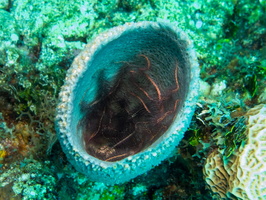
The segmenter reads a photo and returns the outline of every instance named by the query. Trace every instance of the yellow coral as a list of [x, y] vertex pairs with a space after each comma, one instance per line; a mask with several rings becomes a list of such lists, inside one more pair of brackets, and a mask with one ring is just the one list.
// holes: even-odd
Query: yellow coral
[[247, 132], [246, 130], [247, 140], [246, 144], [239, 149], [235, 154], [228, 159], [222, 156], [222, 154], [217, 151], [215, 151], [208, 156], [203, 172], [204, 172], [205, 179], [210, 188], [217, 196], [218, 199], [224, 199], [228, 198], [233, 199], [243, 199], [261, 200], [266, 199], [266, 104], [261, 104], [248, 111], [246, 115], [248, 117]]
[[6, 157], [7, 153], [5, 150], [0, 150], [0, 160], [4, 159]]
[[0, 149], [0, 165], [2, 163], [4, 159], [7, 155], [7, 154], [6, 150], [2, 149], [1, 151]]

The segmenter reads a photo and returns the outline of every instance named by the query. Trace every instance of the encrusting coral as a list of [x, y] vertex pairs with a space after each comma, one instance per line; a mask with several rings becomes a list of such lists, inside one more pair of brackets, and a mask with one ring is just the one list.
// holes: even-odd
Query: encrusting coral
[[240, 149], [228, 158], [222, 156], [222, 155], [217, 149], [208, 156], [204, 169], [203, 169], [206, 182], [218, 199], [227, 199], [227, 198], [239, 200], [245, 199], [262, 200], [266, 198], [266, 104], [260, 104], [249, 110], [246, 114], [248, 118], [246, 134], [247, 136], [247, 140], [245, 144], [240, 147]]

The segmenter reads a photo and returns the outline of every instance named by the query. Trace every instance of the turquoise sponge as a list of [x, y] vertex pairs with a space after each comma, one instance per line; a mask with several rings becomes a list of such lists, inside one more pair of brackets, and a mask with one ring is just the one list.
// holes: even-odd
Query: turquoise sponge
[[59, 96], [59, 103], [57, 108], [56, 125], [59, 140], [63, 149], [69, 160], [77, 170], [85, 174], [92, 180], [112, 184], [122, 183], [148, 171], [170, 155], [182, 138], [191, 120], [198, 94], [199, 71], [194, 50], [191, 43], [183, 32], [172, 25], [167, 23], [147, 22], [131, 23], [113, 28], [106, 32], [101, 34], [91, 41], [75, 59], [67, 74], [66, 79]]

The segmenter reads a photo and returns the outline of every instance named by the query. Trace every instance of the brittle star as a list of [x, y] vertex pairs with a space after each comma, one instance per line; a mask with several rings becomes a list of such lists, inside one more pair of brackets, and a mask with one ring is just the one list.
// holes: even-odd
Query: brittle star
[[[144, 74], [147, 78], [152, 84], [155, 88], [158, 95], [158, 98], [160, 102], [161, 100], [161, 92], [158, 86], [152, 78], [145, 73]], [[151, 68], [151, 64], [150, 60], [146, 55], [142, 54], [141, 54], [138, 56], [144, 57], [147, 63], [147, 67], [143, 68], [139, 68], [139, 70], [144, 71], [146, 71], [150, 69]], [[149, 95], [143, 88], [139, 87], [140, 91], [141, 90], [151, 101], [152, 99]], [[135, 73], [136, 74], [137, 72], [133, 70], [130, 70], [131, 73]]]
[[105, 106], [104, 109], [100, 119], [97, 131], [93, 133], [92, 134], [89, 138], [87, 142], [88, 142], [96, 136], [100, 130], [101, 126], [102, 126], [102, 122], [105, 112]]
[[[87, 143], [97, 136], [95, 140], [95, 144], [97, 144], [98, 138], [105, 137], [104, 134], [110, 131], [111, 129], [117, 132], [119, 124], [112, 124], [112, 117], [117, 116], [112, 114], [112, 108], [109, 106], [115, 103], [120, 104], [118, 100], [126, 101], [120, 105], [120, 110], [114, 111], [117, 115], [123, 108], [122, 115], [124, 111], [127, 113], [126, 119], [132, 120], [127, 123], [134, 123], [135, 128], [131, 129], [127, 128], [125, 129], [130, 132], [117, 142], [118, 137], [114, 136], [116, 140], [115, 144], [109, 146], [107, 150], [109, 153], [105, 155], [105, 161], [112, 161], [122, 159], [134, 152], [134, 154], [148, 145], [160, 136], [171, 124], [176, 115], [176, 114], [173, 115], [177, 108], [180, 100], [171, 95], [179, 90], [178, 73], [178, 66], [176, 63], [174, 70], [174, 87], [171, 86], [163, 95], [159, 86], [154, 80], [154, 78], [159, 77], [149, 71], [152, 67], [150, 58], [143, 54], [138, 55], [145, 59], [145, 67], [137, 67], [135, 62], [122, 62], [126, 64], [121, 68], [111, 88], [104, 95], [100, 95], [98, 99], [89, 104], [88, 108], [95, 108], [97, 112], [101, 112], [96, 122], [88, 120], [89, 125], [93, 127], [93, 122], [97, 123], [97, 127], [94, 126], [94, 132], [91, 133], [85, 143]], [[124, 153], [123, 146], [117, 147], [125, 143], [127, 144], [139, 140], [137, 146], [131, 149], [131, 151]], [[134, 101], [125, 99], [127, 95], [133, 96], [141, 103], [141, 107]], [[108, 137], [106, 141], [105, 145], [112, 143], [112, 139]], [[146, 113], [142, 113], [143, 108], [145, 109]], [[133, 83], [137, 87], [131, 87]], [[97, 150], [96, 155], [101, 153]], [[93, 117], [93, 113], [91, 113], [90, 117]], [[143, 61], [139, 63], [143, 65]], [[147, 91], [145, 88], [147, 83]], [[172, 110], [168, 108], [172, 106]], [[130, 124], [126, 124], [126, 126], [130, 126]], [[107, 121], [109, 117], [109, 124]], [[95, 105], [99, 103], [101, 105]], [[93, 141], [91, 145], [94, 145]]]

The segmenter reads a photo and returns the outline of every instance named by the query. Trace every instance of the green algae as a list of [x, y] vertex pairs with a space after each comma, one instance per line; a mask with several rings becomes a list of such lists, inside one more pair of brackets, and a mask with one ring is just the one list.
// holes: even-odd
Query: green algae
[[242, 145], [243, 145], [246, 139], [246, 135], [245, 134], [246, 128], [245, 119], [244, 117], [240, 117], [233, 121], [232, 121], [230, 125], [231, 127], [229, 131], [225, 133], [225, 140], [224, 144], [225, 148], [223, 154], [224, 156], [229, 157]]

